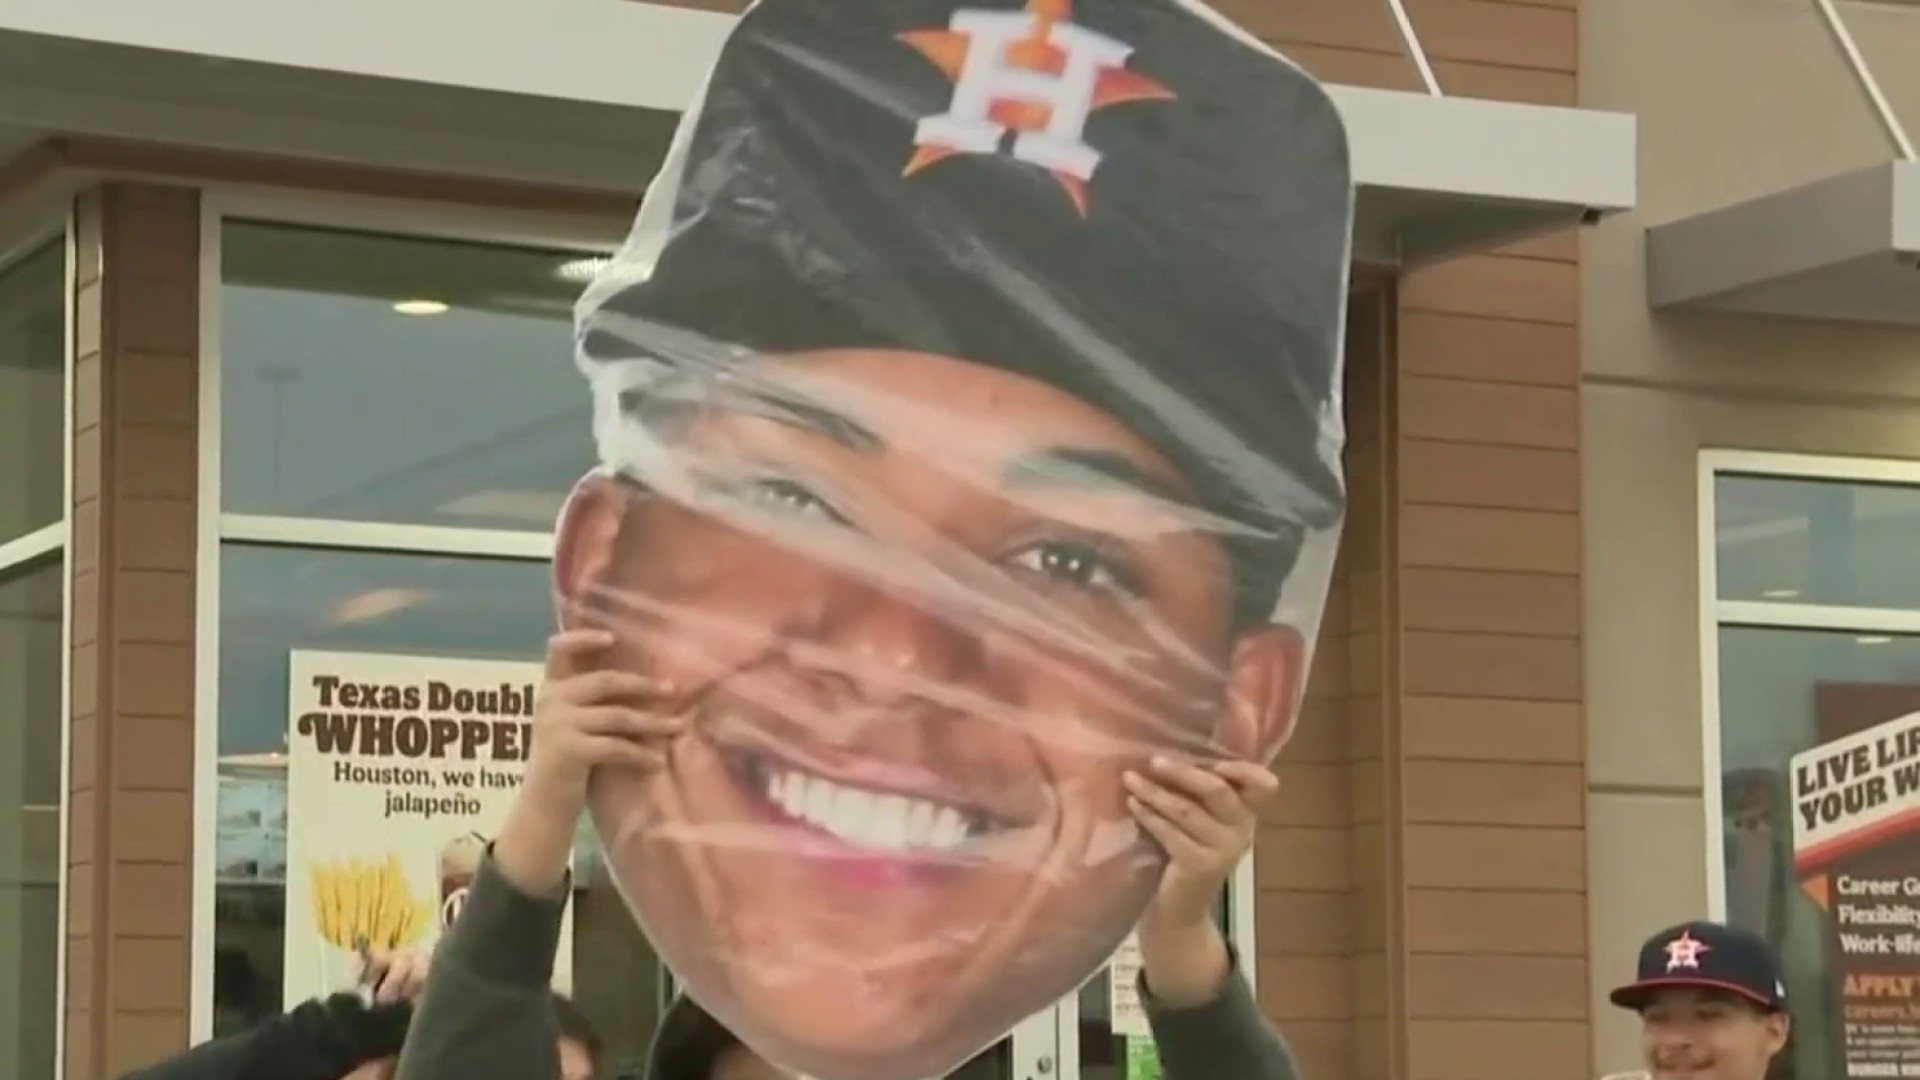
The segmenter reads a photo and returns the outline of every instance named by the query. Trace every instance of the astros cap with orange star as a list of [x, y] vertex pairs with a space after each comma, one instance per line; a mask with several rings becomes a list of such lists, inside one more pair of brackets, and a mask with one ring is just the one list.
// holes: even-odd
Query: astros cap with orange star
[[897, 350], [954, 357], [1053, 385], [1108, 413], [1162, 451], [1191, 483], [1231, 554], [1237, 610], [1247, 621], [1268, 619], [1304, 535], [1332, 528], [1342, 514], [1340, 373], [1354, 205], [1345, 125], [1330, 95], [1309, 75], [1199, 4], [1174, 0], [759, 0], [736, 24], [644, 204], [628, 241], [576, 308], [576, 361], [593, 384], [602, 463], [633, 457], [634, 417], [669, 376], [745, 370], [753, 356], [835, 349]]
[[1647, 939], [1640, 951], [1635, 981], [1613, 990], [1609, 998], [1615, 1006], [1636, 1011], [1644, 1009], [1658, 992], [1672, 987], [1726, 992], [1746, 1000], [1769, 1012], [1786, 1010], [1786, 993], [1776, 952], [1764, 938], [1748, 930], [1710, 921], [1692, 921], [1665, 929]]

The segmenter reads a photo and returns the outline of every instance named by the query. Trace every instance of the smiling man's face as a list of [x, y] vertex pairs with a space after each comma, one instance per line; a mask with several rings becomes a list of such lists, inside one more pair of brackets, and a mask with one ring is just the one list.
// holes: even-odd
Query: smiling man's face
[[556, 565], [565, 619], [607, 625], [619, 641], [606, 661], [671, 684], [669, 708], [692, 721], [659, 774], [596, 776], [593, 809], [613, 873], [670, 965], [719, 1018], [783, 1064], [842, 1080], [942, 1072], [1070, 990], [1103, 963], [1151, 897], [1161, 865], [1128, 816], [1121, 774], [1153, 755], [1258, 757], [1276, 750], [1290, 724], [1303, 648], [1290, 629], [1233, 626], [1232, 576], [1224, 547], [1203, 525], [1186, 478], [1114, 418], [1051, 386], [969, 363], [912, 353], [845, 351], [767, 359], [691, 403], [650, 405], [649, 430], [669, 448], [668, 466], [646, 469], [645, 486], [600, 477], [584, 483], [564, 519]]
[[1786, 1013], [1762, 1009], [1733, 993], [1678, 987], [1659, 991], [1641, 1011], [1644, 1055], [1655, 1080], [1763, 1080], [1771, 1060], [1784, 1047], [1791, 1024]]

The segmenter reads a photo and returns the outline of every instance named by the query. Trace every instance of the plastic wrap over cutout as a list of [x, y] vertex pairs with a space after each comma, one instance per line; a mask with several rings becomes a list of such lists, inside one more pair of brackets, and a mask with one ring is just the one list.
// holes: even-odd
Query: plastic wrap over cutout
[[954, 1068], [1097, 972], [1151, 900], [1164, 858], [1129, 817], [1120, 777], [1152, 757], [1271, 759], [1294, 726], [1342, 515], [1340, 367], [1352, 201], [1344, 126], [1320, 85], [1204, 8], [1172, 1], [761, 0], [738, 21], [622, 248], [579, 303], [576, 357], [595, 397], [601, 471], [580, 485], [562, 523], [557, 550], [563, 618], [616, 633], [608, 660], [672, 685], [660, 707], [690, 721], [660, 773], [596, 775], [590, 809], [614, 879], [661, 955], [708, 1011], [775, 1063], [824, 1080], [922, 1080]]

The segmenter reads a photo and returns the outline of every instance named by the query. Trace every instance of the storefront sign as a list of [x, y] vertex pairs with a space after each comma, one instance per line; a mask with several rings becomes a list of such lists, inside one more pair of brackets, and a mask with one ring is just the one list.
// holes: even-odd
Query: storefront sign
[[[519, 789], [530, 744], [533, 693], [542, 673], [539, 664], [409, 656], [296, 652], [290, 654], [285, 1001], [294, 1002], [350, 985], [361, 944], [375, 950], [427, 949], [460, 912], [484, 848]], [[556, 986], [570, 983], [570, 914], [556, 959]]]
[[1802, 889], [1827, 915], [1831, 936], [1829, 993], [1836, 999], [1844, 1033], [1834, 1043], [1833, 1076], [1851, 1079], [1920, 1076], [1920, 712], [1827, 743], [1791, 759], [1795, 867]]

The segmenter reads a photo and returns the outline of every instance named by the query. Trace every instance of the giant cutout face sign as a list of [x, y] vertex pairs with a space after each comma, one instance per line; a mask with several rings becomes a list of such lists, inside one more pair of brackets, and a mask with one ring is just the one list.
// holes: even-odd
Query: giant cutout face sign
[[556, 566], [562, 620], [610, 628], [619, 642], [604, 660], [665, 684], [658, 707], [690, 721], [660, 773], [597, 775], [591, 811], [617, 885], [667, 962], [712, 1014], [777, 1063], [825, 1080], [917, 1080], [946, 1072], [1095, 973], [1144, 911], [1164, 859], [1128, 816], [1121, 775], [1153, 757], [1270, 759], [1295, 721], [1343, 507], [1339, 383], [1351, 202], [1345, 131], [1326, 93], [1309, 77], [1195, 5], [1164, 0], [762, 0], [738, 22], [622, 249], [579, 305], [578, 361], [594, 393], [602, 471], [582, 482], [562, 522]]

